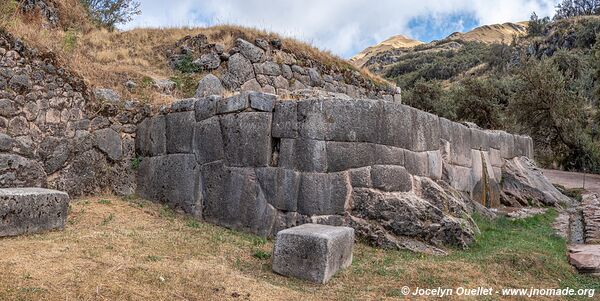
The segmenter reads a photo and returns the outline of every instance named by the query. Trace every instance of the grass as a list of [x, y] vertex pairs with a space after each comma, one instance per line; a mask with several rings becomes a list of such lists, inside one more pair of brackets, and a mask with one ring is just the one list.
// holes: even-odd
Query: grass
[[[600, 279], [576, 274], [566, 261], [564, 240], [556, 236], [550, 225], [556, 215], [554, 211], [538, 216], [518, 221], [503, 219], [492, 221], [475, 218], [482, 231], [473, 247], [466, 251], [452, 250], [450, 256], [440, 257], [374, 248], [361, 243], [355, 244], [353, 265], [335, 276], [328, 284], [320, 285], [272, 274], [270, 260], [273, 244], [270, 240], [193, 220], [161, 205], [141, 200], [121, 199], [108, 196], [73, 201], [69, 221], [65, 230], [0, 240], [0, 300], [84, 300], [95, 299], [120, 300], [232, 300], [237, 298], [255, 300], [386, 300], [401, 298], [402, 286], [430, 288], [440, 287], [487, 287], [594, 288], [600, 293]], [[110, 200], [110, 206], [100, 203], [101, 200]], [[501, 300], [497, 295], [488, 300]], [[103, 223], [111, 216], [110, 222]]]
[[[132, 98], [157, 104], [170, 103], [175, 99], [193, 96], [200, 74], [189, 74], [198, 68], [191, 63], [191, 58], [174, 70], [167, 66], [165, 54], [177, 41], [186, 36], [205, 34], [211, 43], [221, 43], [228, 51], [238, 37], [253, 41], [259, 37], [267, 39], [281, 38], [284, 51], [295, 54], [299, 61], [313, 65], [321, 64], [324, 68], [347, 74], [358, 72], [369, 82], [377, 86], [390, 85], [387, 81], [365, 70], [360, 70], [352, 66], [349, 62], [330, 53], [294, 39], [282, 37], [263, 30], [232, 25], [222, 25], [198, 28], [182, 27], [177, 28], [137, 29], [126, 31], [110, 31], [98, 28], [88, 19], [85, 11], [78, 0], [55, 0], [60, 13], [61, 23], [59, 28], [52, 29], [44, 26], [41, 15], [21, 15], [15, 0], [0, 1], [0, 25], [16, 36], [22, 39], [28, 44], [41, 50], [55, 53], [59, 62], [82, 76], [88, 85], [113, 89], [119, 92], [125, 101]], [[165, 79], [176, 79], [179, 88], [173, 96], [161, 94], [153, 89], [151, 84], [144, 84], [150, 78]], [[130, 92], [124, 85], [127, 80], [134, 80], [139, 86]]]

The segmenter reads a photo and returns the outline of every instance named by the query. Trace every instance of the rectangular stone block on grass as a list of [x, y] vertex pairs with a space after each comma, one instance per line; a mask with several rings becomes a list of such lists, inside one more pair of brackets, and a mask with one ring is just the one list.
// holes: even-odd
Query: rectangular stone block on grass
[[277, 234], [273, 255], [273, 271], [281, 275], [299, 278], [318, 283], [326, 283], [340, 270], [349, 267], [352, 262], [352, 251], [354, 243], [354, 229], [347, 227], [340, 227], [312, 224], [306, 224], [280, 231]]
[[8, 188], [4, 189], [0, 189], [0, 237], [9, 236], [14, 236], [23, 234], [36, 233], [43, 231], [57, 229], [63, 229], [67, 218], [69, 201], [69, 197], [67, 193], [59, 191], [40, 188]]

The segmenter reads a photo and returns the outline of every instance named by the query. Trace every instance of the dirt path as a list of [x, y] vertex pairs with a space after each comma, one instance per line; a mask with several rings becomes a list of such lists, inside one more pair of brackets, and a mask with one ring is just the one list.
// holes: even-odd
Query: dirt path
[[600, 193], [600, 175], [592, 174], [587, 174], [574, 172], [570, 172], [554, 170], [544, 169], [543, 172], [545, 176], [549, 179], [551, 183], [561, 185], [567, 188], [583, 188], [584, 176], [585, 174], [585, 189], [590, 192]]

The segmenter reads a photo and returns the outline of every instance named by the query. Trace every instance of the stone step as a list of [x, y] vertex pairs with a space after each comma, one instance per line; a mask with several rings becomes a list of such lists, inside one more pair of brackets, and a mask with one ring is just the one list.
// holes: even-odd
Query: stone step
[[67, 193], [59, 191], [40, 188], [6, 188], [0, 190], [0, 237], [11, 236], [34, 233], [56, 229], [63, 229], [67, 218], [69, 201], [69, 197]]

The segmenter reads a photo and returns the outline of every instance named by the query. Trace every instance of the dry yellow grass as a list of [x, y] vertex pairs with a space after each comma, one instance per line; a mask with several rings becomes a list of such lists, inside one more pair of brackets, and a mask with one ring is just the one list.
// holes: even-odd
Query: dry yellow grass
[[[42, 50], [54, 52], [62, 64], [83, 77], [88, 86], [110, 88], [119, 92], [126, 99], [132, 98], [155, 103], [169, 103], [175, 98], [185, 97], [184, 93], [176, 93], [174, 97], [162, 95], [155, 91], [148, 85], [143, 85], [131, 93], [123, 84], [130, 78], [138, 83], [148, 82], [148, 78], [166, 79], [183, 76], [167, 66], [164, 51], [171, 47], [180, 39], [188, 35], [205, 34], [211, 43], [219, 43], [229, 49], [237, 38], [243, 38], [253, 42], [257, 37], [268, 38], [281, 38], [285, 51], [295, 54], [301, 61], [312, 60], [322, 64], [331, 70], [359, 72], [366, 78], [379, 85], [390, 85], [386, 80], [362, 70], [358, 70], [348, 62], [328, 52], [290, 38], [286, 38], [261, 30], [232, 25], [222, 25], [205, 28], [190, 28], [186, 27], [176, 28], [138, 29], [123, 32], [117, 31], [112, 32], [96, 28], [88, 19], [78, 0], [56, 0], [60, 12], [61, 28], [51, 29], [44, 25], [39, 15], [21, 15], [13, 0], [0, 3], [0, 26], [7, 28], [9, 32], [22, 39], [28, 44]], [[197, 81], [201, 75], [192, 75], [189, 82]]]
[[[535, 252], [524, 255], [515, 250], [497, 253], [494, 257], [472, 260], [460, 251], [453, 257], [437, 257], [377, 249], [359, 243], [355, 247], [353, 264], [349, 269], [337, 275], [327, 285], [318, 285], [277, 275], [271, 272], [270, 261], [252, 256], [258, 251], [270, 253], [273, 245], [271, 241], [192, 220], [157, 204], [135, 199], [124, 200], [110, 196], [83, 198], [72, 203], [66, 230], [0, 240], [0, 300], [391, 300], [399, 297], [399, 290], [402, 286], [432, 288], [439, 287], [559, 287], [562, 280], [551, 273], [544, 273], [544, 266], [549, 264]], [[453, 298], [457, 300], [476, 300], [476, 298]]]

